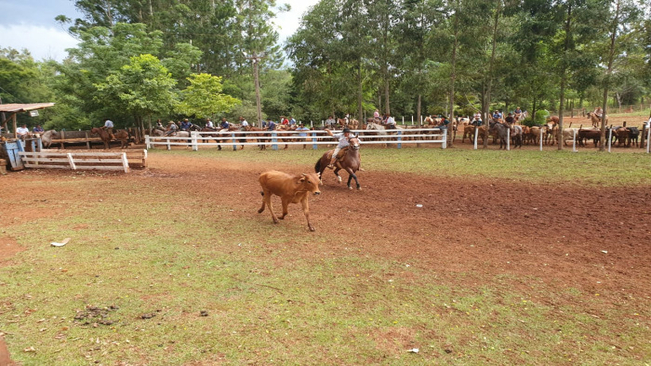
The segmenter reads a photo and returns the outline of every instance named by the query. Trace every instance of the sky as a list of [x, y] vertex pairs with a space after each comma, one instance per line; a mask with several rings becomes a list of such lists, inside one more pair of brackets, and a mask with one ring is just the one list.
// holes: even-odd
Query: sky
[[[0, 49], [9, 47], [19, 50], [28, 49], [35, 60], [51, 59], [62, 61], [67, 55], [66, 49], [75, 47], [77, 42], [65, 29], [53, 19], [58, 15], [64, 15], [71, 19], [80, 18], [81, 14], [76, 11], [73, 0], [0, 0], [0, 9], [4, 19], [0, 24]], [[278, 4], [286, 3], [291, 6], [291, 10], [278, 16], [275, 22], [278, 26], [279, 39], [282, 43], [295, 32], [299, 25], [302, 16], [310, 6], [316, 4], [319, 0], [277, 0]]]

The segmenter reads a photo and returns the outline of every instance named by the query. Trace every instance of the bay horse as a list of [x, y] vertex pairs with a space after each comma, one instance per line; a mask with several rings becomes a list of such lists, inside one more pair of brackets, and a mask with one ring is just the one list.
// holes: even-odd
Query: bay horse
[[[104, 144], [106, 150], [110, 148], [111, 137], [107, 129], [99, 127], [94, 127], [96, 128], [91, 129], [91, 133], [98, 135]], [[127, 148], [130, 142], [130, 136], [129, 132], [123, 129], [115, 131], [114, 135], [115, 139], [120, 141], [121, 145], [121, 148]]]
[[[601, 119], [601, 118], [597, 116], [594, 112], [589, 112], [587, 116], [587, 118], [591, 120], [592, 126], [596, 128], [600, 127]], [[606, 115], [606, 121], [605, 123], [607, 126], [608, 122], [608, 118]]]
[[[339, 183], [343, 180], [338, 173], [341, 169], [345, 170], [349, 175], [347, 183], [348, 188], [352, 190], [351, 183], [352, 179], [355, 179], [356, 185], [358, 190], [361, 190], [361, 186], [355, 173], [360, 169], [361, 160], [360, 153], [360, 140], [356, 136], [349, 139], [350, 145], [344, 149], [343, 157], [339, 158], [335, 163], [334, 172]], [[323, 155], [316, 163], [314, 171], [318, 173], [321, 180], [324, 172], [331, 160], [331, 157], [334, 149], [323, 154]]]

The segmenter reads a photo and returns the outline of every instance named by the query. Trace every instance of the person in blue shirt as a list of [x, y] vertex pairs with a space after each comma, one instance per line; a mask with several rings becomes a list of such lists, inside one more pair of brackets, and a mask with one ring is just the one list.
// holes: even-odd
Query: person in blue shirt
[[[296, 128], [296, 131], [301, 131], [299, 134], [300, 139], [306, 141], [309, 139], [307, 133], [302, 131], [309, 131], [309, 128], [305, 127], [303, 123], [302, 122], [298, 128]], [[304, 144], [302, 149], [306, 149], [306, 144]]]
[[228, 130], [230, 126], [230, 124], [226, 119], [225, 117], [222, 117], [222, 120], [220, 124], [220, 129], [224, 129]]
[[191, 124], [187, 118], [180, 123], [180, 130], [183, 131], [189, 131]]
[[34, 127], [33, 130], [34, 133], [43, 133], [44, 131], [44, 129], [39, 125], [38, 125]]
[[497, 120], [502, 119], [502, 114], [499, 110], [495, 110], [495, 112], [493, 114], [493, 119], [497, 121]]
[[276, 128], [276, 124], [270, 119], [272, 118], [268, 118], [266, 124], [268, 132], [269, 131], [274, 131]]
[[293, 126], [294, 125], [296, 125], [297, 121], [292, 117], [290, 117], [290, 119], [289, 124]]

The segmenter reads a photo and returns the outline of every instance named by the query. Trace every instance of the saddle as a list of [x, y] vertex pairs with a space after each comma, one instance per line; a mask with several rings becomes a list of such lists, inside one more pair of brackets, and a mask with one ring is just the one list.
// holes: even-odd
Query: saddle
[[[337, 159], [335, 160], [339, 161], [343, 160], [344, 157], [349, 148], [349, 146], [345, 146], [347, 147], [342, 148], [337, 155]], [[327, 159], [331, 159], [333, 154], [334, 150], [331, 150], [327, 152]]]

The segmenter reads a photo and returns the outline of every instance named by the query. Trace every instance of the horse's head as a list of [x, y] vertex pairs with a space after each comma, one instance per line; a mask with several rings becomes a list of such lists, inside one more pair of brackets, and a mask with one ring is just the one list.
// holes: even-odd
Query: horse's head
[[357, 137], [353, 137], [349, 139], [349, 145], [352, 149], [357, 150], [361, 149], [360, 148], [360, 139]]

